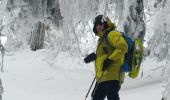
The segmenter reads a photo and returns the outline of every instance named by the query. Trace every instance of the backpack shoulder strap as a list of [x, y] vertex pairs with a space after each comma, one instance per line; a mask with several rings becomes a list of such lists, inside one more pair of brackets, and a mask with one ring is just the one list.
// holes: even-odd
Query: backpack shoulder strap
[[115, 49], [116, 48], [112, 46], [109, 41], [107, 35], [108, 37], [109, 32], [106, 32], [103, 36], [103, 40], [107, 46], [111, 47], [111, 48]]

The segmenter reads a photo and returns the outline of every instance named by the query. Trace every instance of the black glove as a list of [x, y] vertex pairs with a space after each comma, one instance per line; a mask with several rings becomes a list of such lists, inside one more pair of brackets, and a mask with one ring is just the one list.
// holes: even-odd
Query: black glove
[[94, 52], [90, 54], [84, 58], [84, 62], [87, 63], [89, 63], [95, 60], [96, 60], [96, 54]]
[[105, 71], [113, 62], [113, 60], [107, 58], [107, 59], [104, 60], [103, 64], [102, 71]]

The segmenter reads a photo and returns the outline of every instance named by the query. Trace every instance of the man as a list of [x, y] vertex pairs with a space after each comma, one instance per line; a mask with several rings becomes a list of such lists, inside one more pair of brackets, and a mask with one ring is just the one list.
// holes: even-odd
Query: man
[[96, 85], [92, 93], [92, 100], [104, 100], [107, 95], [107, 100], [119, 100], [119, 96], [120, 84], [123, 80], [124, 73], [121, 72], [121, 66], [124, 62], [124, 56], [128, 49], [127, 43], [126, 42], [122, 36], [121, 33], [115, 30], [116, 27], [115, 26], [109, 19], [110, 18], [103, 18], [103, 15], [98, 15], [95, 19], [93, 31], [95, 34], [95, 35], [99, 36], [99, 38], [96, 53], [92, 53], [90, 54], [84, 59], [85, 63], [89, 63], [90, 62], [95, 61], [96, 81], [97, 79]]

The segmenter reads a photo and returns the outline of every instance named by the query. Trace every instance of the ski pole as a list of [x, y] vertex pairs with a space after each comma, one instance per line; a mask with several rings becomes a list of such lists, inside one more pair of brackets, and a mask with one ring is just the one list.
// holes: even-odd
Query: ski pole
[[95, 76], [94, 78], [88, 91], [85, 97], [85, 100], [86, 100], [92, 87], [94, 83], [95, 79]]
[[93, 97], [98, 87], [99, 83], [100, 83], [102, 78], [103, 78], [104, 71], [103, 70], [101, 78], [99, 80], [97, 84], [96, 82], [96, 85], [93, 91], [92, 96]]

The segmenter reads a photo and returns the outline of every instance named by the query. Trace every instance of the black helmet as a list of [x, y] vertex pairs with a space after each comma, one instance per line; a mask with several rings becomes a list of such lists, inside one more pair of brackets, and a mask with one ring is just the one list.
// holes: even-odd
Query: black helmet
[[108, 26], [106, 21], [104, 20], [103, 15], [97, 15], [99, 16], [95, 17], [93, 31], [96, 35], [97, 33], [96, 26], [99, 24], [103, 24], [103, 22], [105, 27], [104, 28], [105, 30]]

